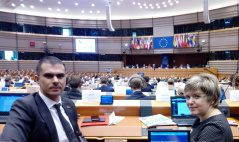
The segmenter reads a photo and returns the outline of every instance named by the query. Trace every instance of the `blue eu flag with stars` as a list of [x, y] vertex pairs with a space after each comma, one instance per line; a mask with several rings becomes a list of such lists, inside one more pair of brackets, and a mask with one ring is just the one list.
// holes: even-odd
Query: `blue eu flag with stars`
[[154, 43], [154, 49], [166, 49], [173, 48], [173, 41], [174, 37], [172, 36], [168, 37], [154, 37], [153, 41]]

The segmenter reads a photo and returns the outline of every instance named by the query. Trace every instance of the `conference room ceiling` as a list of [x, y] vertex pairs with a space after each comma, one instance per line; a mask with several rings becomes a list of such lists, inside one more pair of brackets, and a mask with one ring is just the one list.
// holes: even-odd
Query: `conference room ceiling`
[[[62, 18], [81, 19], [106, 20], [106, 0], [0, 0], [0, 11], [15, 13], [20, 14], [32, 15], [41, 16]], [[112, 8], [111, 17], [112, 20], [127, 19], [140, 19], [147, 18], [164, 17], [168, 16], [199, 12], [203, 11], [203, 0], [111, 0], [111, 10]], [[238, 0], [209, 0], [209, 10], [234, 5], [238, 3]]]

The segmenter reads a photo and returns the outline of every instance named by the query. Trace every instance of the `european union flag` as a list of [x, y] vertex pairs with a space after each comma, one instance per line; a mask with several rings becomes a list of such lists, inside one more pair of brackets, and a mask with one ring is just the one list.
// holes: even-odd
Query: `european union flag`
[[153, 39], [154, 45], [154, 49], [164, 49], [173, 48], [173, 43], [174, 37], [172, 36], [168, 37], [154, 37], [154, 41]]

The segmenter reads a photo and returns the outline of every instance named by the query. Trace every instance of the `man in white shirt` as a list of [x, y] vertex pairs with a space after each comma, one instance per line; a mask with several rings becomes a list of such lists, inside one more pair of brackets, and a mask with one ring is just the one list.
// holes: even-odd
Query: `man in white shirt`
[[85, 142], [86, 140], [82, 135], [79, 129], [77, 122], [77, 116], [76, 109], [74, 103], [70, 100], [66, 98], [61, 98], [60, 95], [64, 89], [66, 84], [66, 71], [64, 63], [56, 57], [48, 56], [41, 59], [38, 63], [36, 69], [36, 74], [35, 78], [40, 87], [40, 91], [29, 95], [20, 99], [16, 100], [12, 106], [10, 113], [10, 117], [7, 123], [4, 128], [3, 132], [0, 138], [0, 141], [19, 141], [23, 142], [27, 141], [42, 142], [79, 142]]

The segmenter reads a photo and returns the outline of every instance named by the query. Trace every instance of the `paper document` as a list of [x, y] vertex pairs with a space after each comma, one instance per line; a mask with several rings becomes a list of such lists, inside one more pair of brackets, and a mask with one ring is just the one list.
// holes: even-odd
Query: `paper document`
[[126, 117], [120, 116], [115, 116], [115, 112], [112, 112], [109, 116], [109, 124], [107, 125], [111, 125], [116, 124], [120, 121]]
[[160, 114], [156, 114], [158, 115], [154, 115], [146, 117], [141, 117], [139, 118], [140, 120], [141, 121], [146, 125], [149, 127], [152, 127], [164, 125], [176, 125], [176, 123], [175, 123], [170, 119], [167, 117]]

